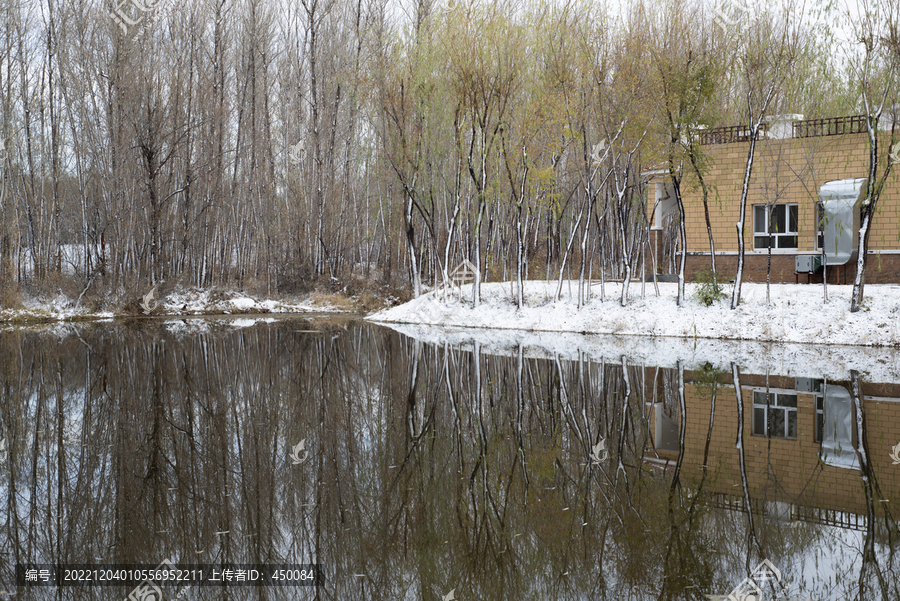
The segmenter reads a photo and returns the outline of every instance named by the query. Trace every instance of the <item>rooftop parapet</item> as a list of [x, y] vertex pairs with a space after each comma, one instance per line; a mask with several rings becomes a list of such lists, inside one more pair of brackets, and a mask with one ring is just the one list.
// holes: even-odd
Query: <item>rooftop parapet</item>
[[[856, 115], [837, 117], [802, 120], [802, 115], [780, 115], [769, 118], [760, 124], [760, 139], [773, 138], [802, 138], [863, 133], [867, 131], [866, 115]], [[700, 132], [700, 143], [705, 145], [714, 144], [723, 144], [750, 141], [750, 125], [733, 125]]]

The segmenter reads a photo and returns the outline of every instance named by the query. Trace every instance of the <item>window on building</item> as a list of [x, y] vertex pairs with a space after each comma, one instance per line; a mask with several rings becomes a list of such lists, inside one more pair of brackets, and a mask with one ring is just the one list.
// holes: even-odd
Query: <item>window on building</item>
[[798, 204], [779, 204], [771, 205], [759, 204], [754, 206], [754, 249], [763, 249], [770, 248], [777, 249], [798, 248]]
[[824, 246], [824, 237], [825, 217], [824, 204], [821, 202], [817, 202], [815, 206], [815, 218], [817, 234], [816, 239], [816, 250], [822, 250]]
[[753, 435], [758, 436], [764, 436], [774, 438], [797, 439], [797, 394], [767, 392], [763, 390], [758, 390], [753, 392]]

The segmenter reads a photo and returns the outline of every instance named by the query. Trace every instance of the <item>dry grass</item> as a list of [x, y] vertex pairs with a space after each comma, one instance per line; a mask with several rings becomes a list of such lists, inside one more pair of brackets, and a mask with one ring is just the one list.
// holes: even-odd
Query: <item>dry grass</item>
[[330, 308], [349, 312], [353, 312], [357, 311], [356, 304], [349, 298], [340, 294], [317, 291], [312, 293], [309, 297], [309, 301], [313, 304], [325, 308]]
[[353, 298], [356, 304], [358, 311], [363, 314], [368, 314], [392, 306], [391, 299], [368, 292], [364, 292]]
[[0, 287], [0, 309], [11, 309], [16, 310], [22, 308], [22, 299], [20, 291], [15, 285]]
[[[84, 293], [78, 306], [79, 313], [89, 314], [109, 311], [121, 317], [144, 317], [141, 298], [152, 288], [146, 283], [111, 290], [102, 277], [98, 278], [85, 291], [85, 284], [74, 279], [55, 276], [33, 290], [14, 285], [0, 285], [0, 319], [5, 323], [37, 323], [61, 319], [51, 311], [43, 311], [43, 305], [51, 302], [48, 298], [61, 294], [69, 299], [71, 305]], [[358, 278], [340, 288], [329, 279], [330, 285], [322, 285], [307, 295], [306, 302], [325, 312], [339, 312], [365, 315], [403, 302], [411, 297], [408, 286], [400, 284], [392, 286]], [[217, 287], [206, 290], [210, 314], [218, 313], [217, 304], [226, 302], [234, 295], [231, 290]], [[252, 290], [242, 290], [256, 299], [271, 299], [289, 304], [297, 301], [298, 297], [285, 297], [281, 293], [261, 294], [259, 290], [259, 282], [250, 282]], [[157, 286], [157, 298], [162, 299], [169, 293], [176, 290], [183, 292], [176, 283], [167, 282]], [[229, 309], [227, 313], [266, 313], [264, 309]], [[26, 311], [25, 305], [37, 304], [34, 308]], [[154, 315], [165, 313], [161, 308]], [[75, 319], [71, 314], [67, 319]]]

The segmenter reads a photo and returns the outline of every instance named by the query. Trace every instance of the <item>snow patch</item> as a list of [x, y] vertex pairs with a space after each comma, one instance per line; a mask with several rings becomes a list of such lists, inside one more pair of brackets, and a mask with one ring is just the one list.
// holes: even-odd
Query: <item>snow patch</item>
[[[655, 295], [652, 284], [645, 284], [646, 296], [640, 298], [641, 282], [634, 283], [628, 288], [629, 301], [624, 308], [619, 305], [621, 284], [605, 283], [605, 300], [599, 300], [599, 284], [592, 284], [592, 298], [580, 311], [568, 293], [559, 301], [552, 301], [556, 282], [528, 281], [525, 287], [526, 306], [518, 311], [509, 292], [509, 283], [482, 283], [482, 301], [476, 310], [468, 300], [459, 301], [456, 295], [442, 295], [440, 291], [431, 292], [400, 306], [381, 311], [366, 318], [381, 323], [411, 323], [462, 327], [643, 336], [839, 345], [900, 346], [900, 285], [867, 285], [864, 311], [849, 313], [851, 286], [829, 285], [829, 300], [824, 302], [821, 286], [779, 284], [771, 286], [771, 303], [766, 303], [765, 284], [742, 284], [742, 305], [732, 311], [725, 299], [708, 307], [691, 297], [696, 285], [687, 283], [684, 306], [676, 306], [677, 283], [659, 283], [660, 296]], [[463, 299], [471, 298], [471, 285], [463, 287]]]
[[[182, 316], [228, 314], [271, 314], [341, 312], [347, 312], [332, 305], [297, 299], [285, 300], [260, 299], [235, 291], [214, 291], [192, 288], [175, 290], [161, 295], [158, 307], [152, 312], [152, 316]], [[0, 325], [4, 322], [21, 323], [60, 322], [80, 320], [106, 320], [114, 318], [116, 314], [108, 310], [94, 311], [76, 305], [76, 300], [61, 294], [24, 299], [22, 309], [0, 309]]]

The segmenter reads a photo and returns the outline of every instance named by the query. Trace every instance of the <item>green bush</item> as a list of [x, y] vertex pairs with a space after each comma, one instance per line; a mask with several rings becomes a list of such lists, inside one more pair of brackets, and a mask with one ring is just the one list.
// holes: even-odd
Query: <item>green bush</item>
[[696, 273], [695, 277], [695, 281], [697, 285], [693, 293], [693, 297], [699, 302], [708, 307], [727, 296], [722, 285], [714, 272], [707, 268]]

